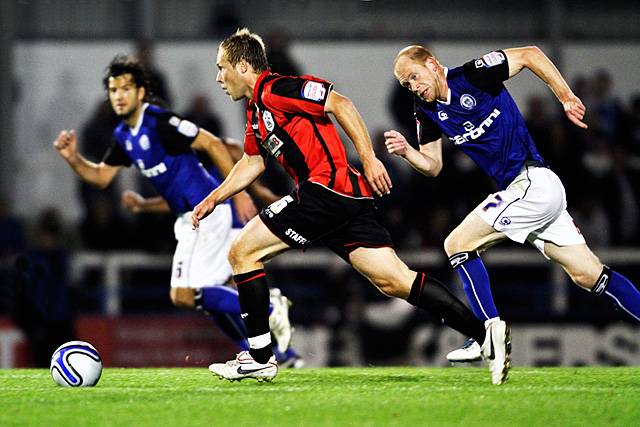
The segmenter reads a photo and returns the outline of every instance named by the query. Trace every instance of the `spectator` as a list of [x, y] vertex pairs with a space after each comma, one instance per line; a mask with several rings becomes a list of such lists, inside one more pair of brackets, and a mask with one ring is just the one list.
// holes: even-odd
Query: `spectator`
[[197, 93], [192, 99], [188, 111], [184, 114], [185, 119], [194, 123], [200, 127], [208, 130], [215, 135], [224, 135], [223, 129], [220, 120], [216, 114], [211, 110], [209, 100], [207, 96], [201, 93]]
[[289, 38], [286, 32], [280, 29], [277, 29], [270, 32], [267, 37], [266, 45], [269, 46], [267, 53], [267, 58], [272, 72], [288, 76], [301, 74], [301, 70], [299, 66], [291, 56], [289, 46]]
[[140, 40], [137, 44], [134, 56], [141, 62], [147, 71], [148, 76], [150, 83], [150, 94], [156, 103], [158, 103], [158, 101], [168, 107], [172, 105], [172, 97], [168, 87], [166, 79], [163, 72], [156, 67], [154, 60], [154, 51], [152, 42], [149, 40]]

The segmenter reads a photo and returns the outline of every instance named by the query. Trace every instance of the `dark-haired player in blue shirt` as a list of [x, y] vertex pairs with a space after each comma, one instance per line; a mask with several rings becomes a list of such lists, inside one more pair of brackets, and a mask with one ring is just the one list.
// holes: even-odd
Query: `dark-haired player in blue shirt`
[[[203, 227], [194, 231], [191, 226], [191, 210], [219, 184], [203, 167], [194, 150], [205, 152], [218, 169], [226, 176], [234, 163], [222, 140], [172, 112], [147, 102], [149, 84], [145, 70], [139, 62], [124, 56], [117, 56], [108, 66], [103, 82], [113, 109], [122, 120], [114, 131], [112, 145], [101, 163], [90, 162], [77, 152], [75, 131], [62, 131], [54, 142], [54, 147], [82, 179], [100, 188], [108, 186], [122, 167], [134, 165], [151, 183], [164, 200], [147, 202], [137, 206], [142, 211], [162, 210], [166, 202], [177, 218], [174, 228], [177, 244], [173, 260], [170, 297], [175, 306], [189, 308], [199, 308], [214, 318], [225, 332], [236, 341], [241, 350], [248, 348], [246, 336], [237, 332], [243, 330], [237, 291], [222, 285], [230, 281], [231, 271], [227, 256], [231, 241], [231, 207], [227, 204]], [[282, 352], [288, 348], [291, 336], [287, 300], [281, 296], [272, 301], [270, 325]], [[256, 214], [255, 207], [246, 192], [233, 200], [241, 221], [245, 222]]]
[[[494, 179], [500, 190], [490, 195], [471, 212], [445, 240], [444, 247], [452, 265], [462, 280], [467, 297], [476, 316], [489, 324], [500, 319], [492, 297], [488, 274], [478, 253], [506, 239], [521, 243], [530, 242], [547, 258], [560, 264], [577, 285], [597, 295], [605, 295], [636, 320], [640, 320], [640, 292], [627, 278], [603, 264], [591, 251], [566, 209], [565, 190], [560, 180], [539, 154], [517, 106], [502, 83], [527, 68], [548, 85], [563, 106], [566, 117], [581, 129], [588, 126], [582, 121], [586, 108], [569, 87], [555, 66], [538, 47], [528, 47], [497, 50], [452, 69], [444, 68], [430, 51], [423, 47], [414, 45], [401, 49], [394, 62], [394, 74], [400, 84], [414, 94], [420, 149], [412, 148], [398, 131], [390, 130], [385, 133], [387, 152], [402, 156], [414, 169], [427, 176], [437, 176], [442, 168], [442, 134], [446, 135], [454, 145], [470, 156], [483, 171]], [[461, 361], [480, 356], [479, 346], [471, 343], [457, 360]]]
[[[145, 197], [131, 190], [127, 190], [122, 193], [122, 206], [136, 214], [143, 212], [168, 213], [172, 210], [166, 200], [159, 196], [151, 197]], [[234, 314], [224, 313], [220, 314], [208, 313], [216, 322], [239, 346], [242, 351], [248, 349], [247, 334], [244, 324], [240, 322], [234, 309]], [[270, 288], [270, 298], [272, 309], [272, 314], [270, 318], [272, 330], [284, 329], [276, 323], [282, 323], [282, 319], [287, 319], [284, 310], [289, 304], [287, 299], [278, 288]], [[280, 351], [279, 346], [274, 349], [279, 366], [298, 368], [304, 366], [304, 361], [301, 357], [290, 345], [286, 350]], [[256, 181], [248, 189], [252, 196], [264, 204], [269, 204], [278, 200], [282, 196], [277, 196], [269, 189]], [[222, 287], [213, 287], [213, 291], [205, 288], [197, 291], [196, 300], [204, 303], [203, 297], [206, 292], [215, 292], [224, 295], [222, 299], [227, 298], [234, 302], [233, 307], [238, 307], [234, 304], [237, 297], [237, 291]], [[243, 152], [240, 141], [227, 137], [221, 138], [234, 162], [238, 161], [242, 156]], [[211, 161], [209, 156], [196, 152], [200, 161], [216, 183], [222, 182], [223, 176]], [[230, 235], [232, 242], [245, 224], [238, 214], [238, 210], [232, 205], [232, 222]], [[281, 311], [274, 313], [273, 308]]]

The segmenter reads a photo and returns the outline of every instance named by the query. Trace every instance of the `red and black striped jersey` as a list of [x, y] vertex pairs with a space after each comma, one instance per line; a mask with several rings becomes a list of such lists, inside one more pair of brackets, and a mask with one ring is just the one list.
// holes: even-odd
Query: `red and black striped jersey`
[[253, 100], [248, 100], [246, 106], [247, 122], [244, 149], [248, 155], [273, 155], [298, 184], [305, 181], [317, 183], [341, 195], [358, 198], [372, 198], [372, 191], [365, 178], [360, 172], [348, 163], [345, 148], [334, 125], [323, 109], [332, 88], [332, 83], [312, 76], [283, 76], [271, 73], [267, 70], [260, 75], [256, 83]]

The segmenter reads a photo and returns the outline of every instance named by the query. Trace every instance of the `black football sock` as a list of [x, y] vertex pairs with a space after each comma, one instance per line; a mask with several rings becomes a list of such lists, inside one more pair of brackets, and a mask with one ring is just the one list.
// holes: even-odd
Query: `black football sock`
[[240, 305], [242, 311], [242, 315], [247, 331], [247, 336], [250, 348], [249, 352], [254, 359], [260, 363], [266, 363], [273, 354], [272, 350], [269, 323], [269, 291], [264, 270], [255, 270], [250, 272], [234, 275], [234, 280], [238, 290]]
[[474, 339], [481, 345], [485, 338], [485, 330], [484, 323], [475, 316], [472, 311], [468, 308], [440, 282], [432, 277], [428, 277], [425, 273], [418, 272], [413, 284], [407, 301], [411, 304], [427, 311], [432, 315], [441, 319], [448, 326], [456, 330], [466, 336]]

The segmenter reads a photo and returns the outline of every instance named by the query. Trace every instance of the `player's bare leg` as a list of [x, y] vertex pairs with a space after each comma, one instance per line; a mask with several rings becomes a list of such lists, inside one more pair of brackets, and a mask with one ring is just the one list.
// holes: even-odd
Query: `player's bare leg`
[[413, 271], [400, 259], [392, 248], [368, 248], [360, 247], [351, 252], [349, 259], [353, 267], [379, 289], [384, 294], [390, 296], [405, 299], [409, 297], [412, 284], [416, 277], [417, 273]]
[[595, 284], [603, 268], [603, 265], [595, 254], [589, 248], [586, 244], [567, 246], [559, 246], [549, 242], [545, 242], [544, 247], [545, 254], [552, 260], [560, 264], [575, 284], [587, 290], [591, 290]]
[[271, 232], [258, 216], [249, 221], [238, 235], [233, 243], [229, 253], [229, 260], [232, 266], [233, 274], [240, 274], [245, 272], [263, 268], [265, 262], [277, 255], [291, 248]]
[[446, 238], [444, 244], [444, 249], [449, 257], [461, 252], [476, 251], [483, 251], [507, 239], [505, 234], [497, 231], [485, 222], [482, 218], [472, 211], [464, 219]]
[[503, 321], [495, 320], [487, 324], [486, 331], [483, 322], [476, 318], [473, 313], [440, 282], [424, 273], [412, 271], [397, 255], [392, 248], [367, 248], [361, 247], [350, 253], [350, 261], [356, 270], [365, 276], [380, 290], [387, 295], [405, 299], [411, 304], [421, 308], [442, 319], [445, 324], [467, 336], [471, 336], [483, 344], [483, 352], [489, 361], [493, 384], [501, 384], [506, 381], [510, 365], [510, 332], [508, 326]]
[[195, 297], [196, 289], [192, 288], [182, 287], [173, 287], [170, 291], [170, 298], [174, 306], [182, 308], [186, 308], [191, 309], [195, 307], [194, 299]]
[[574, 283], [597, 296], [605, 295], [611, 299], [615, 305], [619, 307], [633, 318], [640, 321], [640, 292], [630, 280], [621, 274], [602, 264], [598, 258], [589, 248], [586, 244], [567, 246], [559, 246], [549, 242], [544, 243], [544, 252], [548, 257], [562, 266]]

